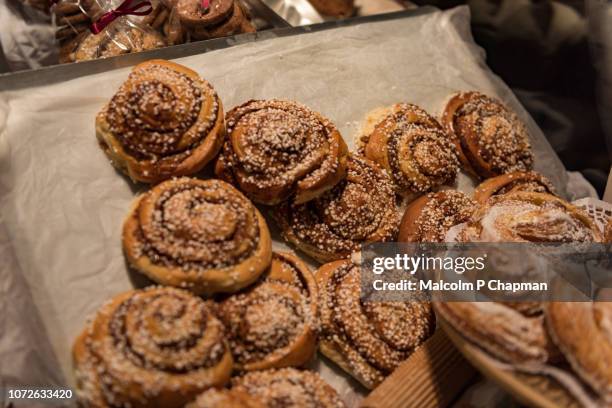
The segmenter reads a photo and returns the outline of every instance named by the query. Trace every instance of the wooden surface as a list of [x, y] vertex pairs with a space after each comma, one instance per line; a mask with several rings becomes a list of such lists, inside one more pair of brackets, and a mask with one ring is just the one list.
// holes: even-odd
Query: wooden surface
[[399, 367], [363, 401], [362, 408], [411, 408], [446, 407], [461, 393], [478, 373], [462, 356], [442, 330], [438, 329], [434, 335], [412, 354], [410, 358]]

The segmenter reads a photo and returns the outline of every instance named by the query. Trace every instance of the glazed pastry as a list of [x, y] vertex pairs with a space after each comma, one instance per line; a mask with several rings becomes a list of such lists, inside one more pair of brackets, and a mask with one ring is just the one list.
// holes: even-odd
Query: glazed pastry
[[252, 200], [264, 204], [271, 205], [278, 204], [295, 194], [295, 202], [299, 204], [314, 199], [337, 184], [345, 177], [347, 164], [348, 148], [335, 126], [322, 116], [295, 102], [274, 100], [253, 100], [231, 110], [226, 117], [228, 137], [215, 169], [217, 176], [237, 186]]
[[399, 220], [393, 186], [389, 176], [374, 163], [367, 159], [352, 155], [348, 159], [347, 177], [332, 189], [316, 199], [304, 204], [283, 203], [276, 213], [283, 237], [297, 248], [320, 262], [342, 259], [359, 249], [361, 244], [372, 242], [392, 241], [396, 236]]
[[602, 405], [612, 404], [612, 302], [549, 302], [546, 311], [546, 317], [551, 336], [564, 355], [574, 371], [607, 403]]
[[329, 408], [345, 408], [345, 405], [335, 390], [320, 377], [317, 373], [289, 368], [252, 372], [232, 380], [232, 391], [239, 391], [261, 400], [266, 407], [300, 408], [306, 407]]
[[212, 0], [208, 8], [204, 9], [200, 0], [176, 0], [176, 10], [182, 24], [193, 38], [197, 40], [201, 40], [225, 36], [242, 33], [255, 32], [256, 30], [250, 21], [250, 17], [239, 0]]
[[195, 401], [187, 405], [185, 408], [267, 408], [259, 399], [241, 391], [222, 389], [210, 389], [201, 394]]
[[154, 183], [177, 176], [190, 175], [199, 171], [216, 156], [222, 146], [225, 134], [222, 104], [214, 89], [195, 72], [178, 64], [162, 60], [150, 60], [136, 66], [126, 81], [96, 118], [96, 134], [100, 145], [115, 167], [128, 175], [132, 180], [148, 183]]
[[450, 134], [454, 135], [460, 155], [461, 162], [466, 170], [482, 178], [488, 178], [511, 172], [531, 170], [533, 163], [533, 156], [527, 130], [525, 126], [514, 113], [497, 100], [477, 92], [465, 92], [454, 95], [447, 104], [442, 117], [442, 122]]
[[401, 221], [398, 238], [398, 242], [444, 242], [449, 229], [454, 226], [468, 221], [476, 208], [476, 203], [462, 192], [451, 190], [443, 190], [438, 192], [425, 195], [412, 202], [407, 208]]
[[301, 366], [310, 361], [315, 353], [318, 326], [317, 321], [317, 305], [318, 293], [314, 276], [303, 262], [293, 255], [286, 253], [274, 253], [271, 265], [257, 284], [243, 292], [231, 296], [221, 302], [217, 308], [217, 315], [227, 328], [230, 347], [234, 356], [235, 368], [240, 371], [249, 371], [292, 366]]
[[581, 210], [555, 196], [543, 193], [523, 192], [515, 192], [490, 198], [487, 203], [479, 208], [473, 215], [471, 219], [458, 233], [457, 240], [467, 242], [602, 242], [603, 238], [599, 230], [590, 217]]
[[323, 15], [328, 16], [339, 18], [344, 17], [349, 17], [355, 14], [356, 10], [354, 4], [354, 0], [308, 0], [316, 10]]
[[538, 363], [553, 362], [558, 360], [558, 353], [545, 328], [542, 313], [534, 314], [525, 314], [510, 305], [494, 302], [435, 302], [434, 306], [437, 314], [446, 322], [469, 340], [474, 342], [497, 358], [510, 363]]
[[435, 327], [435, 317], [430, 304], [426, 302], [360, 302], [360, 268], [346, 260], [325, 264], [317, 271], [316, 276], [320, 291], [321, 331], [320, 351], [369, 389], [375, 388], [379, 384], [422, 343], [433, 334]]
[[188, 292], [172, 288], [155, 287], [144, 290], [131, 291], [117, 296], [103, 306], [74, 344], [73, 355], [78, 398], [83, 406], [91, 407], [128, 406], [135, 408], [166, 408], [181, 407], [208, 388], [222, 386], [229, 380], [232, 369], [232, 357], [225, 338], [223, 325], [213, 315], [204, 301]]
[[522, 191], [544, 193], [555, 195], [556, 190], [550, 181], [542, 175], [532, 170], [527, 172], [513, 172], [488, 179], [481, 183], [474, 191], [474, 200], [480, 204], [483, 204], [492, 196]]
[[72, 62], [84, 61], [102, 58], [106, 58], [131, 53], [135, 53], [165, 47], [166, 43], [159, 33], [134, 26], [127, 27], [117, 30], [111, 30], [112, 24], [98, 34], [89, 33], [81, 40], [73, 54], [70, 57]]
[[406, 196], [426, 192], [441, 185], [454, 183], [457, 175], [459, 162], [456, 149], [451, 139], [436, 120], [419, 107], [409, 104], [396, 104], [387, 111], [385, 116], [378, 122], [373, 131], [367, 138], [367, 143], [365, 147], [365, 156], [374, 161], [388, 171], [395, 183], [397, 192]]
[[239, 192], [229, 185], [219, 180], [200, 180], [188, 178], [180, 178], [163, 182], [136, 199], [123, 227], [123, 249], [129, 265], [134, 269], [160, 284], [184, 288], [198, 294], [232, 293], [254, 283], [271, 263], [271, 240], [267, 224], [257, 209]]

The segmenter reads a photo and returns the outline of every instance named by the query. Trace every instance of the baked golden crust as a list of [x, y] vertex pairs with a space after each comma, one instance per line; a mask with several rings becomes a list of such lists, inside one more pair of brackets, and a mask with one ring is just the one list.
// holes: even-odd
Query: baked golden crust
[[172, 288], [155, 287], [127, 292], [113, 298], [100, 309], [91, 323], [77, 339], [74, 345], [73, 354], [78, 399], [86, 407], [130, 406], [136, 408], [165, 408], [182, 407], [206, 389], [221, 386], [228, 382], [232, 371], [232, 356], [226, 341], [223, 325], [213, 315], [204, 301], [188, 292]]
[[450, 228], [469, 220], [476, 208], [476, 203], [463, 193], [453, 190], [444, 190], [434, 193], [430, 193], [415, 200], [407, 207], [401, 222], [398, 237], [398, 242], [444, 242], [447, 233]]
[[608, 221], [604, 232], [605, 238], [605, 242], [608, 243], [612, 243], [612, 216]]
[[575, 372], [608, 404], [612, 404], [612, 302], [550, 302], [546, 308], [546, 319], [549, 330], [554, 341], [563, 353]]
[[235, 390], [219, 389], [210, 389], [201, 394], [197, 399], [186, 406], [185, 408], [266, 408], [266, 406], [258, 399], [244, 392]]
[[345, 408], [345, 405], [335, 390], [320, 377], [317, 373], [289, 368], [275, 370], [257, 371], [232, 379], [232, 390], [243, 392], [255, 397], [263, 402], [265, 407], [283, 407], [294, 408], [309, 407], [332, 408]]
[[96, 118], [96, 134], [100, 145], [112, 164], [135, 181], [154, 183], [174, 177], [194, 174], [215, 158], [222, 146], [225, 135], [223, 108], [220, 100], [213, 88], [195, 72], [181, 65], [162, 60], [151, 60], [135, 66], [128, 79]]
[[492, 197], [474, 213], [471, 219], [458, 235], [458, 241], [476, 242], [602, 242], [603, 238], [601, 233], [591, 218], [581, 210], [559, 198], [548, 194], [529, 192], [517, 192]]
[[473, 174], [483, 178], [493, 177], [510, 172], [531, 170], [533, 163], [533, 156], [527, 130], [525, 126], [514, 113], [497, 100], [478, 92], [462, 92], [453, 96], [447, 104], [441, 119], [442, 123], [450, 134], [454, 135], [459, 152], [459, 157], [465, 169]]
[[457, 331], [496, 357], [504, 361], [512, 363], [548, 362], [557, 360], [559, 355], [544, 326], [543, 314], [526, 315], [515, 309], [504, 304], [495, 302], [435, 302], [434, 307], [437, 313]]
[[374, 163], [367, 159], [352, 155], [348, 159], [347, 177], [332, 189], [321, 196], [305, 204], [283, 203], [275, 213], [283, 238], [300, 250], [320, 262], [327, 262], [347, 257], [364, 243], [391, 241], [396, 237], [399, 221], [398, 210], [392, 184], [387, 174]]
[[437, 121], [437, 120], [415, 105], [402, 103], [393, 105], [388, 115], [376, 125], [372, 133], [366, 137], [365, 156], [383, 167], [391, 175], [396, 187], [397, 192], [403, 195], [407, 195], [426, 192], [441, 185], [454, 183], [458, 172], [459, 163], [457, 155], [457, 150], [450, 137]]
[[[145, 51], [165, 47], [166, 43], [163, 37], [156, 31], [133, 27], [127, 27], [123, 30], [115, 30], [111, 33], [105, 30], [100, 33], [96, 34], [87, 31], [85, 36], [80, 36], [76, 44], [72, 45], [73, 50], [63, 57], [68, 62], [86, 61], [95, 59], [112, 57], [125, 54]], [[87, 17], [84, 13], [80, 15]]]
[[320, 351], [369, 389], [374, 388], [432, 334], [435, 328], [435, 317], [430, 304], [426, 302], [360, 302], [360, 272], [359, 267], [346, 260], [333, 262], [323, 265], [315, 274], [319, 287], [321, 322], [321, 334]]
[[302, 366], [311, 360], [315, 353], [318, 328], [318, 292], [315, 278], [303, 261], [290, 253], [274, 253], [271, 265], [257, 284], [240, 293], [232, 295], [220, 302], [216, 308], [217, 315], [227, 328], [229, 344], [234, 356], [235, 368], [239, 371], [248, 371], [295, 366]]
[[185, 177], [161, 183], [135, 200], [133, 207], [125, 221], [122, 236], [124, 253], [130, 266], [160, 284], [184, 288], [198, 294], [233, 293], [255, 282], [269, 265], [272, 255], [270, 234], [264, 218], [248, 199], [230, 185], [220, 180], [201, 180]]
[[277, 204], [294, 196], [294, 201], [299, 204], [312, 200], [332, 188], [346, 176], [348, 148], [335, 126], [328, 120], [304, 106], [290, 101], [268, 100], [252, 100], [231, 110], [226, 116], [228, 136], [221, 155], [214, 170], [218, 177], [234, 184], [255, 202], [270, 205]]
[[514, 172], [505, 174], [485, 180], [474, 190], [474, 200], [480, 204], [484, 204], [489, 198], [493, 196], [522, 191], [527, 192], [535, 192], [556, 195], [556, 190], [550, 181], [542, 175], [534, 171], [527, 172]]

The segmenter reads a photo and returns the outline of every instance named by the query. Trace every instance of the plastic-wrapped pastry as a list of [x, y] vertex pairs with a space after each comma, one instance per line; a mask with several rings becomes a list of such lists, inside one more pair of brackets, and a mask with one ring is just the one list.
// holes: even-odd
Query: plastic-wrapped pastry
[[462, 192], [451, 190], [444, 190], [422, 196], [411, 203], [407, 208], [401, 222], [398, 238], [398, 242], [444, 242], [448, 231], [452, 227], [468, 221], [476, 208], [476, 203]]
[[131, 291], [117, 296], [105, 304], [75, 342], [73, 352], [78, 399], [83, 406], [90, 407], [129, 406], [135, 408], [179, 408], [209, 388], [222, 386], [229, 380], [232, 369], [232, 356], [226, 341], [223, 325], [212, 313], [202, 299], [188, 292], [172, 288], [155, 287], [144, 290]]
[[225, 133], [222, 103], [211, 85], [195, 72], [181, 65], [162, 60], [151, 60], [135, 66], [127, 80], [97, 116], [96, 121], [96, 135], [101, 147], [114, 166], [134, 180], [149, 183], [155, 183], [172, 177], [194, 174], [215, 158], [222, 146]]
[[457, 175], [459, 166], [456, 148], [451, 138], [436, 120], [419, 107], [409, 104], [397, 104], [383, 112], [377, 109], [376, 114], [383, 113], [370, 135], [366, 135], [365, 156], [383, 167], [391, 175], [396, 187], [397, 192], [405, 196], [410, 196], [426, 192], [445, 184], [454, 184]]
[[216, 313], [227, 329], [229, 342], [235, 361], [235, 368], [239, 371], [248, 371], [295, 366], [302, 366], [311, 360], [315, 352], [318, 328], [318, 294], [316, 282], [312, 273], [304, 263], [294, 255], [286, 253], [274, 253], [271, 265], [256, 284], [237, 294], [229, 296], [218, 304]]
[[606, 243], [612, 243], [612, 217], [608, 220], [604, 233], [604, 238]]
[[432, 335], [435, 328], [435, 317], [431, 305], [427, 302], [360, 302], [360, 268], [349, 261], [336, 261], [324, 265], [317, 271], [316, 276], [319, 285], [322, 333], [319, 347], [321, 352], [369, 389], [376, 387], [380, 383], [423, 342]]
[[256, 371], [233, 379], [231, 390], [244, 393], [258, 399], [267, 407], [299, 408], [306, 407], [329, 408], [345, 408], [345, 405], [335, 390], [320, 377], [317, 373], [289, 368], [276, 370]]
[[597, 301], [599, 302], [550, 302], [546, 308], [546, 315], [547, 325], [554, 341], [563, 353], [566, 359], [577, 374], [584, 381], [601, 397], [605, 406], [612, 404], [612, 302]]
[[348, 257], [353, 252], [359, 249], [362, 243], [392, 241], [396, 236], [399, 223], [398, 209], [392, 183], [388, 175], [374, 163], [367, 159], [352, 155], [348, 161], [347, 177], [332, 189], [321, 196], [304, 204], [285, 203], [280, 206], [276, 214], [284, 238], [297, 248], [320, 262], [327, 262]]
[[272, 258], [270, 234], [266, 222], [251, 202], [232, 186], [219, 180], [200, 180], [188, 178], [180, 178], [163, 182], [136, 199], [123, 227], [123, 250], [130, 266], [160, 284], [184, 288], [199, 294], [233, 293], [255, 282], [268, 267]]
[[556, 190], [550, 181], [542, 175], [534, 171], [526, 172], [514, 172], [505, 174], [495, 177], [486, 180], [476, 187], [474, 194], [474, 200], [480, 204], [483, 204], [492, 196], [521, 191], [545, 193], [555, 195]]
[[465, 92], [454, 95], [446, 105], [442, 118], [442, 123], [455, 138], [461, 161], [466, 170], [483, 178], [488, 178], [511, 172], [531, 170], [533, 163], [533, 156], [527, 130], [525, 126], [514, 113], [497, 100], [477, 92]]
[[215, 169], [217, 176], [235, 185], [255, 202], [270, 205], [277, 204], [294, 196], [295, 203], [303, 203], [318, 197], [338, 184], [346, 175], [348, 148], [335, 126], [328, 120], [304, 106], [291, 101], [269, 100], [252, 100], [231, 110], [226, 116], [228, 136]]
[[204, 8], [204, 2], [200, 0], [176, 0], [176, 4], [175, 8], [182, 24], [192, 38], [197, 40], [201, 40], [226, 36], [243, 33], [255, 32], [256, 30], [250, 21], [250, 17], [240, 0], [211, 0], [207, 8]]

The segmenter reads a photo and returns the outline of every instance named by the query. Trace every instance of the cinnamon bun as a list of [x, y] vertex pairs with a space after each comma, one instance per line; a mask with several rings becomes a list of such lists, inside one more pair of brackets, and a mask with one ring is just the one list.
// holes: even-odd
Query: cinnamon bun
[[217, 308], [217, 315], [227, 328], [229, 341], [234, 357], [236, 370], [249, 371], [292, 366], [302, 366], [311, 360], [316, 350], [318, 323], [317, 305], [318, 297], [316, 282], [312, 273], [300, 259], [288, 253], [274, 253], [270, 267], [257, 284], [243, 292], [231, 296], [221, 302]]
[[574, 371], [599, 395], [606, 404], [601, 405], [612, 404], [612, 302], [597, 302], [550, 302], [546, 309], [546, 319], [552, 338], [561, 350]]
[[188, 178], [180, 178], [163, 182], [136, 200], [123, 228], [123, 249], [130, 266], [160, 284], [184, 288], [198, 294], [231, 293], [243, 288], [256, 281], [269, 265], [272, 256], [270, 235], [266, 222], [256, 208], [242, 194], [226, 183], [219, 180], [200, 180]]
[[321, 196], [304, 204], [283, 203], [275, 213], [284, 238], [299, 249], [320, 262], [325, 262], [345, 258], [360, 248], [361, 244], [372, 242], [392, 241], [396, 235], [399, 222], [398, 211], [392, 183], [388, 175], [374, 163], [367, 159], [352, 155], [348, 159], [347, 177], [332, 189]]
[[313, 199], [330, 189], [345, 177], [347, 164], [348, 148], [335, 126], [322, 116], [295, 102], [274, 100], [253, 100], [231, 110], [226, 116], [228, 136], [215, 169], [217, 176], [236, 185], [252, 200], [264, 204], [275, 205], [295, 195], [295, 203], [303, 203]]
[[444, 242], [449, 229], [454, 226], [468, 221], [476, 208], [476, 203], [462, 192], [451, 190], [444, 190], [434, 193], [430, 193], [415, 200], [408, 206], [401, 221], [398, 238], [398, 242]]
[[398, 193], [407, 196], [426, 192], [441, 185], [454, 183], [458, 172], [459, 163], [457, 155], [457, 150], [450, 137], [436, 120], [426, 112], [414, 104], [395, 104], [386, 113], [383, 119], [377, 123], [371, 134], [366, 135], [365, 156], [374, 161], [388, 171], [394, 182]]
[[492, 196], [522, 191], [544, 193], [554, 195], [556, 194], [556, 190], [550, 181], [542, 175], [532, 170], [527, 172], [513, 172], [488, 179], [481, 183], [474, 191], [474, 200], [480, 204], [483, 204]]
[[188, 292], [172, 288], [155, 287], [144, 290], [131, 291], [113, 298], [100, 309], [93, 320], [74, 343], [73, 354], [78, 398], [81, 404], [88, 407], [130, 406], [136, 408], [166, 408], [181, 407], [207, 389], [224, 385], [229, 380], [232, 369], [232, 357], [225, 338], [223, 325], [211, 312], [204, 301]]
[[317, 271], [316, 276], [320, 291], [321, 331], [320, 351], [369, 389], [374, 388], [432, 334], [435, 328], [435, 317], [430, 304], [426, 302], [360, 302], [360, 268], [346, 260], [325, 264]]
[[248, 14], [240, 0], [212, 0], [207, 10], [202, 8], [202, 1], [198, 0], [177, 0], [176, 10], [181, 22], [191, 37], [197, 40], [202, 40], [244, 33], [256, 32]]
[[548, 194], [529, 192], [515, 192], [490, 198], [487, 203], [479, 208], [458, 234], [458, 241], [476, 242], [602, 242], [603, 238], [600, 231], [590, 217], [581, 210], [559, 198]]
[[335, 390], [316, 373], [308, 371], [302, 371], [292, 368], [252, 372], [232, 380], [232, 391], [239, 391], [261, 400], [266, 407], [300, 408], [305, 407], [330, 408], [345, 408], [345, 405]]
[[320, 14], [333, 17], [340, 18], [350, 17], [355, 14], [356, 9], [354, 4], [354, 0], [308, 0], [312, 5]]
[[514, 113], [497, 100], [478, 92], [464, 92], [454, 95], [446, 105], [442, 118], [442, 122], [450, 134], [454, 135], [461, 162], [466, 170], [482, 178], [488, 178], [511, 172], [532, 170], [533, 162], [533, 156], [527, 130], [525, 126]]
[[202, 394], [193, 402], [187, 405], [185, 408], [268, 408], [259, 399], [244, 392], [235, 390], [219, 389], [210, 389]]
[[221, 101], [210, 84], [199, 77], [197, 73], [183, 66], [165, 60], [150, 60], [136, 66], [125, 83], [98, 115], [96, 121], [96, 132], [99, 143], [113, 165], [136, 181], [155, 183], [175, 176], [190, 175], [199, 171], [217, 155], [223, 143], [225, 133], [223, 111]]

